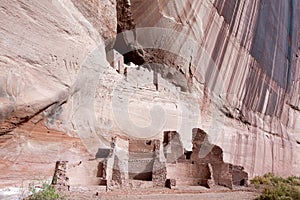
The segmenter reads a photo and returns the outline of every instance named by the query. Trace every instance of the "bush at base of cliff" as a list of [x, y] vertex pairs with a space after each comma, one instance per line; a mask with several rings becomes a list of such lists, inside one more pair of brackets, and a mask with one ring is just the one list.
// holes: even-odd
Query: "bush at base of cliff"
[[257, 189], [262, 189], [262, 195], [256, 199], [260, 200], [300, 200], [300, 177], [291, 176], [291, 177], [286, 178], [286, 179], [275, 175], [271, 173], [265, 174], [267, 175], [256, 177], [250, 181]]
[[41, 190], [38, 191], [33, 185], [30, 189], [30, 192], [33, 194], [27, 199], [30, 200], [64, 200], [65, 198], [59, 194], [56, 190], [52, 185], [44, 184], [43, 183]]

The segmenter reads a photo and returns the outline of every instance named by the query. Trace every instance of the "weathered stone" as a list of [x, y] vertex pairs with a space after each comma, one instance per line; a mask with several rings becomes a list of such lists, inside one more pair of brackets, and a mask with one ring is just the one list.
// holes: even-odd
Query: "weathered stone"
[[166, 159], [168, 163], [173, 163], [175, 162], [184, 155], [184, 150], [180, 136], [176, 131], [168, 131], [164, 132], [164, 138], [163, 142], [164, 148], [164, 154]]
[[114, 153], [113, 157], [114, 159], [112, 173], [111, 175], [114, 186], [120, 186], [118, 187], [126, 186], [127, 182], [127, 181], [129, 178], [129, 173], [128, 175], [129, 167], [130, 167], [128, 162], [129, 160], [129, 151], [128, 153], [129, 145], [129, 141], [126, 139], [119, 138], [115, 137], [114, 140]]
[[212, 166], [209, 162], [208, 165], [210, 176], [207, 182], [207, 184], [209, 188], [213, 188], [215, 185], [214, 175]]
[[248, 173], [245, 172], [243, 167], [234, 165], [224, 162], [222, 149], [219, 146], [211, 144], [208, 139], [208, 135], [204, 131], [200, 129], [193, 129], [193, 150], [191, 158], [194, 163], [208, 163], [209, 170], [211, 174], [212, 179], [215, 184], [222, 185], [231, 188], [235, 185], [243, 185], [243, 186], [247, 185], [248, 179]]
[[166, 163], [161, 161], [160, 159], [159, 152], [160, 141], [154, 141], [155, 145], [155, 156], [153, 165], [152, 176], [153, 185], [159, 187], [164, 187], [166, 183], [166, 176], [167, 174]]
[[124, 60], [123, 55], [120, 54], [120, 53], [113, 49], [114, 50], [112, 50], [108, 52], [107, 52], [106, 56], [108, 61], [112, 67], [116, 70], [117, 70], [118, 73], [122, 74], [126, 73], [125, 72]]
[[95, 157], [96, 159], [99, 158], [105, 158], [112, 157], [113, 151], [113, 149], [109, 149], [99, 148], [97, 153]]
[[[298, 166], [300, 162], [299, 155], [299, 146], [296, 141], [299, 140], [299, 100], [299, 45], [299, 37], [300, 18], [295, 15], [300, 7], [299, 3], [295, 1], [275, 2], [270, 0], [249, 2], [245, 1], [217, 0], [183, 1], [179, 0], [171, 1], [146, 1], [132, 0], [130, 8], [131, 24], [134, 24], [135, 39], [127, 41], [129, 46], [135, 45], [137, 49], [145, 46], [143, 58], [148, 63], [163, 63], [159, 73], [167, 80], [180, 87], [182, 91], [203, 92], [203, 96], [199, 98], [202, 120], [202, 128], [209, 134], [218, 136], [216, 142], [224, 151], [224, 158], [226, 162], [244, 166], [251, 177], [271, 171], [282, 175], [299, 174]], [[225, 118], [219, 128], [218, 121], [215, 114], [219, 110]], [[212, 128], [218, 128], [215, 133], [211, 133]], [[199, 81], [204, 86], [197, 86]], [[216, 105], [217, 109], [212, 108], [212, 104]], [[202, 89], [194, 90], [194, 86]]]
[[66, 161], [57, 161], [56, 164], [55, 170], [52, 182], [53, 186], [54, 184], [58, 190], [67, 191], [69, 191], [70, 187], [69, 180], [69, 176], [68, 178], [66, 173], [67, 171], [67, 166], [68, 162]]
[[247, 186], [248, 184], [248, 174], [245, 172], [243, 167], [241, 166], [234, 166], [232, 167], [233, 181], [233, 185], [240, 186]]
[[176, 181], [177, 186], [203, 186], [208, 187], [208, 180], [211, 179], [211, 175], [209, 171], [208, 164], [202, 163], [204, 164], [198, 164], [190, 162], [179, 162], [175, 164], [167, 164], [167, 179], [175, 179]]

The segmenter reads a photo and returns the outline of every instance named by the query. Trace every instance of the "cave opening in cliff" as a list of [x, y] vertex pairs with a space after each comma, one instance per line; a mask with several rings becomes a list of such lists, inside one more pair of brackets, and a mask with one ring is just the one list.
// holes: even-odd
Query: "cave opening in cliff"
[[[138, 48], [138, 47], [137, 43], [133, 42], [128, 42], [127, 38], [129, 33], [134, 42], [136, 39], [135, 24], [132, 16], [131, 7], [130, 1], [118, 0], [117, 0], [117, 4], [116, 8], [117, 12], [117, 34], [114, 46], [113, 48], [115, 49], [119, 52], [124, 56], [124, 63], [128, 64], [131, 62], [137, 65], [142, 65], [145, 63], [144, 56], [144, 52], [142, 48]], [[125, 35], [126, 32], [126, 37]]]
[[131, 45], [127, 45], [122, 34], [118, 34], [115, 42], [114, 48], [124, 56], [124, 63], [126, 64], [133, 63], [136, 65], [143, 65], [145, 62], [144, 57], [144, 53], [143, 49], [135, 49], [137, 48]]

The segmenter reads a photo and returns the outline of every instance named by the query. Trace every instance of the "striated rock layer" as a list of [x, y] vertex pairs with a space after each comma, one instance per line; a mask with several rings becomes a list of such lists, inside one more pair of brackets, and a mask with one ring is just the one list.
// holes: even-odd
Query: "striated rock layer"
[[[99, 148], [110, 146], [111, 136], [115, 135], [141, 139], [162, 139], [163, 131], [178, 131], [184, 148], [187, 152], [192, 150], [192, 128], [200, 128], [208, 134], [209, 141], [223, 149], [224, 162], [244, 167], [250, 178], [270, 171], [282, 175], [300, 175], [299, 167], [300, 161], [300, 106], [299, 97], [300, 77], [299, 66], [300, 36], [298, 32], [300, 25], [299, 11], [300, 2], [292, 0], [288, 1], [188, 0], [119, 0], [91, 1], [67, 0], [37, 1], [14, 0], [2, 2], [0, 9], [0, 61], [1, 65], [0, 84], [0, 156], [1, 181], [0, 186], [20, 186], [20, 182], [34, 179], [38, 176], [51, 177], [57, 160], [78, 161], [94, 158]], [[115, 49], [124, 54], [126, 62], [133, 62], [141, 66], [128, 66], [125, 76], [116, 72], [106, 60], [106, 53], [113, 47], [113, 43]]]
[[[184, 1], [151, 1], [131, 0], [131, 14], [136, 28], [134, 40], [129, 40], [129, 46], [136, 44], [136, 48], [144, 47], [145, 61], [156, 63], [162, 63], [172, 68], [176, 68], [188, 81], [179, 80], [177, 84], [181, 86], [181, 90], [189, 90], [193, 93], [205, 93], [199, 100], [201, 109], [200, 116], [207, 116], [206, 90], [210, 100], [225, 117], [217, 131], [212, 130], [211, 124], [201, 121], [205, 131], [212, 135], [214, 142], [224, 148], [225, 158], [228, 162], [244, 166], [251, 176], [271, 171], [282, 175], [299, 174], [298, 168], [300, 159], [299, 150], [299, 65], [300, 36], [298, 32], [300, 23], [300, 19], [296, 14], [300, 8], [299, 2], [295, 1], [238, 1], [232, 0], [220, 1], [216, 0]], [[167, 73], [162, 72], [162, 76], [174, 82], [174, 77], [169, 78]], [[124, 38], [130, 37], [130, 31], [125, 31]], [[213, 114], [211, 118], [218, 118]], [[214, 106], [209, 110], [215, 110]]]
[[[29, 181], [52, 176], [56, 160], [71, 160], [89, 159], [88, 154], [76, 132], [76, 125], [69, 119], [77, 115], [75, 111], [81, 112], [80, 116], [85, 114], [79, 108], [83, 103], [73, 102], [72, 97], [79, 93], [79, 86], [84, 87], [82, 82], [86, 82], [85, 77], [78, 77], [82, 68], [82, 64], [88, 55], [96, 49], [100, 52], [99, 62], [104, 66], [106, 65], [104, 38], [114, 39], [117, 30], [116, 5], [115, 1], [104, 1], [91, 3], [90, 1], [47, 1], [19, 1], [2, 1], [0, 11], [0, 42], [1, 46], [0, 55], [0, 62], [1, 68], [0, 81], [0, 168], [2, 172], [0, 176], [0, 187], [9, 185], [27, 187], [26, 183]], [[94, 65], [89, 69], [97, 71], [98, 65]], [[58, 119], [60, 115], [62, 120]]]

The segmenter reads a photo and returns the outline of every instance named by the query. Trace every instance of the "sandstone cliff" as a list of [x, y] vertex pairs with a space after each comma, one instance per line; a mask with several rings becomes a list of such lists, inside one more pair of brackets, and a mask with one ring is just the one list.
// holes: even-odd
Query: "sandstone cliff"
[[[151, 1], [131, 1], [131, 17], [135, 26], [135, 39], [128, 42], [129, 46], [134, 45], [138, 48], [144, 47], [143, 55], [145, 61], [149, 63], [159, 63], [169, 67], [166, 72], [160, 73], [167, 80], [172, 67], [181, 73], [173, 73], [170, 81], [176, 81], [175, 76], [186, 76], [178, 79], [176, 84], [180, 86], [183, 91], [189, 90], [193, 93], [203, 93], [200, 102], [199, 108], [206, 107], [200, 111], [200, 116], [208, 116], [207, 110], [213, 110], [215, 105], [226, 117], [222, 120], [219, 130], [211, 130], [217, 120], [211, 124], [201, 121], [201, 127], [210, 134], [214, 135], [213, 140], [225, 149], [227, 161], [244, 166], [252, 176], [256, 174], [262, 174], [270, 170], [283, 175], [291, 173], [299, 174], [297, 167], [299, 163], [299, 104], [299, 31], [300, 19], [296, 15], [300, 7], [299, 2], [295, 1], [236, 1], [232, 0], [224, 1], [213, 0], [209, 1]], [[207, 109], [206, 91], [213, 106]], [[115, 47], [122, 49], [122, 39]], [[130, 37], [130, 31], [128, 31], [122, 37], [126, 38]], [[217, 114], [213, 111], [212, 118], [217, 118]], [[194, 87], [201, 89], [195, 91]]]
[[[186, 150], [192, 150], [192, 128], [200, 128], [208, 134], [210, 142], [223, 148], [224, 161], [243, 166], [251, 177], [271, 171], [283, 175], [300, 175], [300, 137], [299, 66], [300, 36], [298, 31], [300, 27], [300, 2], [292, 0], [288, 1], [188, 0], [116, 0], [84, 0], [56, 0], [36, 1], [11, 0], [2, 2], [0, 9], [0, 36], [1, 40], [0, 59], [1, 66], [0, 83], [0, 151], [1, 187], [19, 184], [39, 176], [51, 177], [57, 160], [66, 160], [70, 161], [87, 160], [95, 155], [99, 147], [109, 145], [111, 135], [116, 135], [137, 138], [161, 139], [163, 131], [177, 131], [181, 136], [183, 145]], [[127, 77], [117, 73], [106, 60], [106, 54], [112, 47], [125, 55], [125, 60], [142, 66], [128, 68]]]
[[[86, 57], [98, 47], [101, 56], [100, 61], [104, 66], [106, 63], [104, 39], [110, 39], [115, 37], [117, 29], [116, 8], [116, 3], [112, 1], [92, 2], [86, 1], [2, 1], [0, 14], [1, 18], [0, 39], [1, 43], [0, 108], [1, 161], [0, 165], [1, 171], [1, 185], [22, 184], [22, 181], [31, 180], [44, 176], [53, 176], [53, 161], [64, 159], [77, 160], [82, 158], [85, 154], [86, 150], [82, 148], [82, 143], [71, 129], [72, 125], [69, 118], [79, 106], [73, 105], [71, 98], [77, 92], [76, 81], [85, 81], [77, 78]], [[56, 120], [58, 115], [67, 109], [71, 112], [64, 113], [63, 121]], [[44, 121], [49, 125], [45, 126]]]

